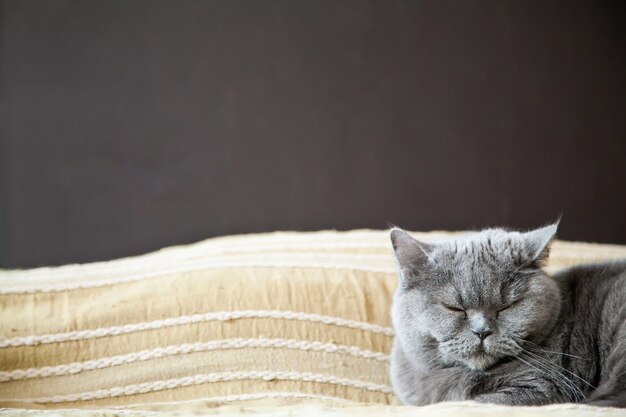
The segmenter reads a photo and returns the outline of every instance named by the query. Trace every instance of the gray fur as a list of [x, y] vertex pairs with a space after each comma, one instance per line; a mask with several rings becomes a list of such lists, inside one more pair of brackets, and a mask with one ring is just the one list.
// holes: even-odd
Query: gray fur
[[396, 331], [391, 364], [391, 377], [396, 394], [404, 404], [424, 405], [443, 401], [466, 400], [515, 405], [535, 405], [570, 402], [626, 408], [626, 261], [576, 267], [550, 276], [540, 268], [548, 256], [549, 244], [558, 229], [555, 225], [524, 233], [495, 229], [489, 229], [459, 238], [432, 243], [419, 242], [400, 229], [391, 230], [391, 238], [399, 267], [399, 285], [393, 299], [392, 318]]

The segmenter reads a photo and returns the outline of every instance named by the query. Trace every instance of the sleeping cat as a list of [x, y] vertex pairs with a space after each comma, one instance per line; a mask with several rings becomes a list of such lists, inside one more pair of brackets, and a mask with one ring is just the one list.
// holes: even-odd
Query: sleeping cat
[[558, 228], [554, 225], [524, 233], [492, 229], [437, 243], [419, 242], [398, 228], [391, 230], [391, 239], [399, 267], [399, 284], [393, 299], [392, 318], [396, 332], [391, 363], [391, 377], [396, 394], [404, 404], [424, 405], [444, 401], [465, 400], [514, 405], [536, 405], [569, 402], [626, 408], [626, 261], [574, 267], [551, 276], [541, 270], [541, 266], [548, 256], [548, 247]]

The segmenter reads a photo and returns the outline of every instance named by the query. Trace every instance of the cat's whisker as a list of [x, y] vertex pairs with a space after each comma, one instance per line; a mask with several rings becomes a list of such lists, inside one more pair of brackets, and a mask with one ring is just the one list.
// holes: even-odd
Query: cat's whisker
[[[525, 356], [526, 360], [522, 359], [520, 354], [517, 359], [539, 371], [544, 371], [543, 372], [551, 377], [552, 381], [562, 388], [569, 392], [573, 400], [579, 396], [586, 400], [586, 397], [580, 388], [575, 384], [568, 378], [559, 372], [551, 368], [546, 363], [542, 363], [531, 357]], [[538, 367], [542, 369], [536, 368]]]
[[[586, 398], [584, 394], [576, 384], [556, 369], [553, 368], [551, 363], [543, 361], [541, 357], [536, 357], [530, 356], [530, 352], [518, 344], [519, 349], [521, 349], [521, 353], [516, 357], [524, 363], [528, 363], [520, 357], [526, 354], [525, 358], [530, 362], [542, 368], [546, 373], [554, 378], [554, 382], [566, 389], [572, 394], [574, 399], [579, 394], [584, 398]], [[565, 386], [561, 385], [565, 382]]]
[[[566, 372], [580, 380], [593, 389], [597, 388], [584, 379], [572, 372], [564, 368], [557, 364], [546, 362], [548, 364], [553, 367], [556, 367]], [[538, 359], [543, 359], [541, 356], [531, 352], [527, 351], [525, 352], [537, 358]]]
[[589, 361], [589, 359], [584, 358], [580, 356], [564, 353], [553, 351], [546, 350], [542, 348], [538, 345], [534, 343], [527, 340], [523, 340], [523, 342], [531, 345], [537, 348], [546, 353], [559, 355], [571, 357], [587, 361]]
[[534, 359], [534, 363], [538, 363], [543, 365], [543, 366], [552, 370], [553, 374], [558, 378], [567, 381], [568, 385], [575, 387], [576, 391], [586, 400], [586, 397], [580, 388], [571, 380], [566, 376], [561, 373], [559, 369], [563, 370], [571, 374], [584, 382], [593, 388], [593, 386], [583, 379], [567, 370], [557, 365], [547, 361], [541, 356], [527, 350], [520, 346], [524, 354], [527, 354], [526, 359], [530, 360]]
[[[593, 389], [596, 389], [596, 387], [578, 375], [559, 365], [554, 363], [548, 362], [544, 362], [552, 367], [555, 367], [566, 372], [580, 380]], [[553, 352], [545, 350], [539, 346], [529, 341], [523, 341], [529, 344], [536, 346], [536, 348], [546, 353], [550, 353], [559, 354], [567, 356], [573, 356], [575, 355], [562, 354], [558, 352]], [[519, 346], [526, 354], [535, 356], [538, 360], [543, 360], [544, 358], [537, 354], [526, 349], [524, 349], [521, 345]], [[587, 359], [577, 357], [584, 360]]]

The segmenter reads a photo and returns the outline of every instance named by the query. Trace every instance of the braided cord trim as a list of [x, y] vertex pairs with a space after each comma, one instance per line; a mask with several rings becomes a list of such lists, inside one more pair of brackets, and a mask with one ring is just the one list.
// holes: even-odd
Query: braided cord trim
[[[159, 277], [172, 274], [178, 274], [206, 269], [223, 268], [316, 268], [336, 270], [346, 270], [366, 272], [391, 274], [395, 273], [396, 269], [391, 262], [391, 256], [369, 255], [326, 255], [321, 260], [319, 256], [303, 255], [298, 255], [299, 260], [286, 260], [284, 255], [275, 259], [268, 255], [257, 256], [239, 259], [213, 259], [197, 261], [181, 261], [177, 266], [171, 266], [171, 262], [160, 268], [127, 272], [117, 277], [107, 278], [89, 277], [94, 273], [98, 275], [105, 275], [93, 267], [93, 273], [85, 266], [82, 271], [80, 267], [72, 273], [67, 272], [55, 278], [52, 271], [43, 276], [48, 279], [39, 280], [45, 282], [51, 279], [60, 279], [64, 275], [73, 277], [70, 281], [55, 283], [28, 282], [28, 278], [37, 277], [38, 272], [31, 272], [22, 279], [14, 272], [9, 272], [3, 275], [0, 269], [0, 294], [30, 294], [44, 292], [58, 292], [115, 285]], [[364, 266], [361, 261], [367, 259], [380, 261], [386, 258], [390, 261], [380, 266]]]
[[382, 334], [392, 337], [394, 333], [393, 328], [358, 321], [309, 313], [288, 311], [266, 310], [243, 310], [239, 311], [215, 312], [164, 319], [103, 328], [39, 335], [33, 335], [10, 338], [0, 338], [0, 348], [37, 345], [89, 339], [133, 333], [143, 331], [203, 322], [216, 321], [224, 321], [242, 319], [265, 318], [312, 322], [355, 329]]
[[382, 353], [361, 349], [355, 346], [340, 345], [315, 341], [306, 341], [290, 339], [274, 339], [266, 338], [248, 339], [238, 338], [188, 344], [175, 345], [140, 351], [127, 354], [101, 358], [80, 362], [69, 363], [56, 366], [49, 366], [37, 368], [19, 369], [11, 371], [0, 371], [0, 382], [15, 380], [60, 376], [105, 368], [170, 356], [199, 352], [228, 349], [255, 348], [281, 348], [297, 350], [343, 354], [359, 358], [368, 359], [384, 362], [389, 360], [389, 356]]
[[391, 386], [380, 384], [375, 384], [363, 381], [337, 377], [328, 375], [305, 372], [259, 371], [237, 371], [196, 375], [187, 377], [136, 384], [65, 395], [20, 399], [21, 402], [42, 403], [55, 403], [85, 401], [115, 397], [141, 394], [158, 391], [215, 382], [222, 382], [240, 380], [261, 380], [270, 381], [274, 380], [289, 381], [311, 382], [329, 384], [388, 394], [393, 394]]
[[[133, 403], [133, 407], [137, 407], [154, 404], [171, 406], [176, 405], [211, 403], [222, 403], [227, 402], [248, 401], [269, 398], [301, 398], [318, 399], [333, 402], [338, 402], [350, 404], [360, 403], [367, 404], [371, 403], [351, 400], [341, 397], [323, 395], [299, 392], [294, 392], [286, 391], [284, 392], [274, 391], [272, 392], [263, 392], [244, 394], [237, 394], [222, 396], [207, 397], [190, 400], [172, 401], [153, 403]], [[111, 406], [110, 409], [115, 410], [124, 410], [129, 408], [126, 404], [121, 406]]]

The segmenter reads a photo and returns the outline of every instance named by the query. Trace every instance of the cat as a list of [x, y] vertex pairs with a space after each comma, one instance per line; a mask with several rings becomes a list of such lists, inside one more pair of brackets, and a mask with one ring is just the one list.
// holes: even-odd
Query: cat
[[570, 402], [603, 406], [626, 407], [626, 261], [572, 267], [550, 276], [542, 270], [559, 223], [527, 232], [488, 229], [452, 239], [428, 243], [418, 241], [401, 229], [393, 228], [390, 234], [399, 269], [399, 282], [392, 304], [392, 320], [396, 333], [391, 358], [391, 379], [394, 390], [403, 404], [423, 405], [444, 401], [474, 400], [481, 402], [511, 405], [539, 405]]

